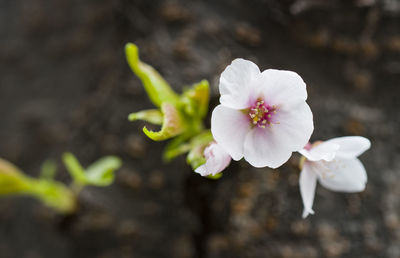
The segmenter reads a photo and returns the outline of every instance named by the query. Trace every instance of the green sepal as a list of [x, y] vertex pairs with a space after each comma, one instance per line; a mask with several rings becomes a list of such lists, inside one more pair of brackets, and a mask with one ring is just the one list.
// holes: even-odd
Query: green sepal
[[206, 161], [205, 157], [204, 156], [204, 150], [211, 141], [213, 141], [213, 138], [210, 130], [207, 130], [193, 138], [190, 143], [191, 147], [191, 149], [187, 156], [187, 163], [191, 166], [193, 170], [197, 169], [199, 166], [203, 165]]
[[[187, 159], [188, 164], [192, 164], [196, 168], [205, 162], [205, 160], [203, 156], [203, 150], [213, 139], [211, 132], [207, 130], [200, 133], [193, 137], [193, 134], [185, 133], [177, 137], [170, 142], [166, 147], [163, 154], [163, 161], [168, 162], [174, 158], [185, 153], [189, 152]], [[202, 157], [204, 160], [201, 160]]]
[[214, 175], [209, 175], [205, 177], [208, 179], [216, 180], [219, 179], [223, 176], [223, 173], [221, 172]]
[[165, 162], [169, 162], [176, 157], [190, 151], [191, 147], [190, 143], [186, 142], [190, 137], [191, 135], [185, 133], [176, 137], [169, 142], [165, 148], [163, 154], [163, 159]]
[[181, 97], [181, 99], [184, 104], [184, 110], [188, 115], [192, 117], [196, 117], [200, 119], [204, 118], [207, 115], [209, 102], [209, 84], [207, 80], [203, 80], [200, 82], [195, 84], [190, 88], [184, 91]]
[[161, 111], [163, 115], [163, 121], [162, 125], [161, 130], [156, 132], [148, 130], [145, 126], [143, 129], [144, 133], [151, 139], [155, 141], [160, 141], [168, 139], [178, 135], [185, 131], [186, 125], [183, 121], [182, 116], [175, 106], [169, 103], [163, 103], [161, 106]]
[[[190, 164], [194, 172], [198, 167], [199, 167], [207, 162], [203, 154], [204, 150], [207, 145], [207, 144], [204, 145], [199, 145], [192, 149], [189, 153], [187, 157], [187, 163]], [[223, 173], [221, 172], [214, 175], [209, 175], [205, 177], [208, 179], [216, 180], [222, 177]]]
[[174, 92], [170, 86], [156, 70], [151, 66], [140, 61], [139, 56], [139, 51], [137, 46], [132, 43], [128, 43], [125, 47], [127, 61], [129, 65], [132, 70], [139, 78], [142, 82], [147, 93], [151, 101], [159, 108], [164, 102], [168, 102], [176, 104], [180, 101], [178, 95]]
[[141, 120], [152, 123], [152, 124], [161, 125], [162, 125], [163, 121], [163, 115], [161, 111], [157, 109], [152, 109], [150, 110], [145, 110], [133, 113], [131, 113], [128, 117], [129, 121]]
[[207, 146], [202, 145], [200, 146], [196, 146], [193, 148], [191, 150], [188, 154], [186, 160], [188, 164], [192, 167], [193, 171], [195, 170], [202, 165], [205, 164], [206, 160], [203, 154], [204, 148]]

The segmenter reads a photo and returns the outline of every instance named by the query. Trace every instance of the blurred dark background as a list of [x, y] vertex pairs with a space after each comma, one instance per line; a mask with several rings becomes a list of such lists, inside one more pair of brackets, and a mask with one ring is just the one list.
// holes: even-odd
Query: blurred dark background
[[[206, 0], [202, 1], [122, 0], [0, 0], [0, 156], [16, 164], [29, 175], [37, 176], [42, 162], [50, 157], [60, 162], [61, 153], [68, 150], [76, 154], [85, 166], [103, 155], [115, 154], [123, 158], [124, 164], [111, 188], [87, 188], [80, 197], [82, 207], [78, 214], [71, 217], [58, 216], [31, 198], [8, 197], [0, 199], [0, 258], [44, 258], [172, 257], [176, 258], [297, 257], [400, 257], [400, 115], [400, 2], [395, 0], [334, 0], [330, 1], [316, 0]], [[372, 140], [372, 148], [361, 157], [370, 178], [366, 190], [359, 194], [340, 194], [318, 187], [314, 207], [317, 215], [301, 220], [302, 205], [298, 185], [298, 155], [277, 171], [252, 168], [244, 162], [233, 163], [219, 181], [210, 181], [193, 173], [182, 157], [166, 165], [161, 162], [161, 153], [165, 143], [153, 143], [141, 133], [143, 122], [129, 123], [126, 116], [131, 112], [152, 107], [139, 80], [130, 71], [124, 57], [124, 44], [132, 41], [140, 47], [142, 60], [154, 66], [179, 92], [184, 86], [206, 78], [211, 82], [213, 106], [218, 102], [218, 78], [222, 70], [236, 57], [251, 59], [263, 70], [269, 68], [293, 70], [300, 74], [308, 85], [309, 103], [314, 113], [315, 129], [312, 141], [345, 135], [362, 135]], [[71, 179], [61, 165], [56, 178], [66, 183]]]

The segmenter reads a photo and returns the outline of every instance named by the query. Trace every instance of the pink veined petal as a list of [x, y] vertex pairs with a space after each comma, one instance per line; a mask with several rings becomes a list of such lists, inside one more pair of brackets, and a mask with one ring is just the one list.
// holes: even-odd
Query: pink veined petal
[[266, 102], [272, 105], [279, 105], [281, 109], [285, 109], [287, 110], [299, 103], [304, 102], [307, 98], [306, 85], [301, 77], [297, 73], [289, 71], [281, 70], [269, 69], [262, 72], [261, 76], [257, 80], [258, 87]]
[[283, 135], [279, 133], [276, 127], [268, 127], [264, 128], [254, 127], [247, 135], [244, 142], [244, 156], [245, 160], [249, 162], [252, 166], [257, 167], [263, 167], [267, 166], [272, 168], [276, 168], [280, 166], [286, 162], [290, 157], [292, 153], [292, 148], [286, 144], [287, 140]]
[[257, 65], [250, 61], [239, 58], [240, 59], [236, 59], [228, 66], [226, 68], [221, 75], [220, 80], [219, 88], [221, 96], [220, 99], [221, 104], [227, 107], [234, 109], [241, 109], [248, 108], [249, 104], [249, 99], [253, 94], [253, 85], [252, 81], [259, 77], [261, 73]]
[[[333, 191], [344, 192], [360, 192], [364, 190], [367, 182], [367, 175], [364, 167], [358, 158], [354, 158], [352, 159], [335, 159], [330, 162], [325, 162], [321, 164], [316, 164], [315, 169], [318, 169], [318, 179], [322, 186], [328, 189]], [[314, 162], [317, 163], [322, 163], [320, 162]]]
[[312, 165], [305, 161], [302, 171], [301, 170], [299, 181], [300, 191], [304, 207], [303, 213], [302, 217], [305, 218], [310, 214], [314, 214], [314, 212], [312, 208], [314, 199], [317, 179], [317, 175], [312, 171]]
[[288, 148], [292, 151], [298, 151], [302, 149], [308, 142], [311, 136], [314, 129], [313, 122], [313, 116], [311, 111], [307, 103], [303, 101], [295, 106], [290, 110], [280, 110], [278, 106], [277, 113], [276, 112], [274, 119], [278, 124], [273, 124], [272, 127], [276, 134], [279, 134], [282, 140], [281, 144], [286, 144], [286, 148]]
[[345, 158], [349, 159], [357, 157], [370, 148], [371, 144], [371, 143], [367, 138], [359, 136], [347, 136], [343, 137], [340, 137], [329, 140], [326, 142], [333, 143], [340, 145], [340, 147], [338, 151], [337, 152], [337, 157], [341, 158]]
[[215, 140], [234, 160], [240, 160], [243, 156], [243, 150], [244, 140], [246, 135], [251, 128], [250, 126], [249, 119], [245, 113], [244, 115], [241, 111], [229, 108], [222, 105], [218, 105], [212, 112], [211, 123], [211, 131]]
[[299, 151], [299, 153], [306, 157], [309, 161], [320, 161], [318, 160], [332, 161], [335, 157], [336, 153], [340, 146], [338, 144], [327, 142], [323, 142], [314, 147], [313, 147], [309, 150], [303, 149]]
[[211, 143], [204, 151], [204, 154], [206, 158], [206, 163], [196, 169], [195, 171], [203, 176], [214, 175], [224, 170], [229, 164], [231, 160], [231, 158], [228, 153], [223, 150], [219, 145], [215, 143]]

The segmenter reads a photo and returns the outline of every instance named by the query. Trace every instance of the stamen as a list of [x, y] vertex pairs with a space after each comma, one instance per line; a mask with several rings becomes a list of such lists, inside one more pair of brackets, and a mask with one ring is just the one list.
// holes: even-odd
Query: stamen
[[251, 119], [251, 123], [255, 126], [257, 126], [261, 128], [266, 128], [266, 125], [270, 126], [274, 124], [279, 124], [272, 118], [274, 118], [274, 114], [276, 114], [277, 106], [275, 105], [270, 106], [262, 99], [258, 99], [254, 104], [254, 105], [249, 108], [249, 116]]

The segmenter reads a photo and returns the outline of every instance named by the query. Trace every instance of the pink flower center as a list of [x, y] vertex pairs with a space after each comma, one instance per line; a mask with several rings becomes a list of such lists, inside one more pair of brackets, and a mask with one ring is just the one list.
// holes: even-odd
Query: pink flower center
[[305, 149], [309, 151], [311, 150], [312, 146], [313, 145], [309, 142], [304, 146], [304, 150]]
[[277, 107], [274, 105], [270, 106], [263, 101], [265, 100], [259, 99], [255, 102], [255, 104], [249, 108], [249, 115], [251, 123], [255, 126], [257, 126], [261, 128], [264, 128], [274, 123], [276, 123], [273, 119], [273, 118], [276, 113]]

